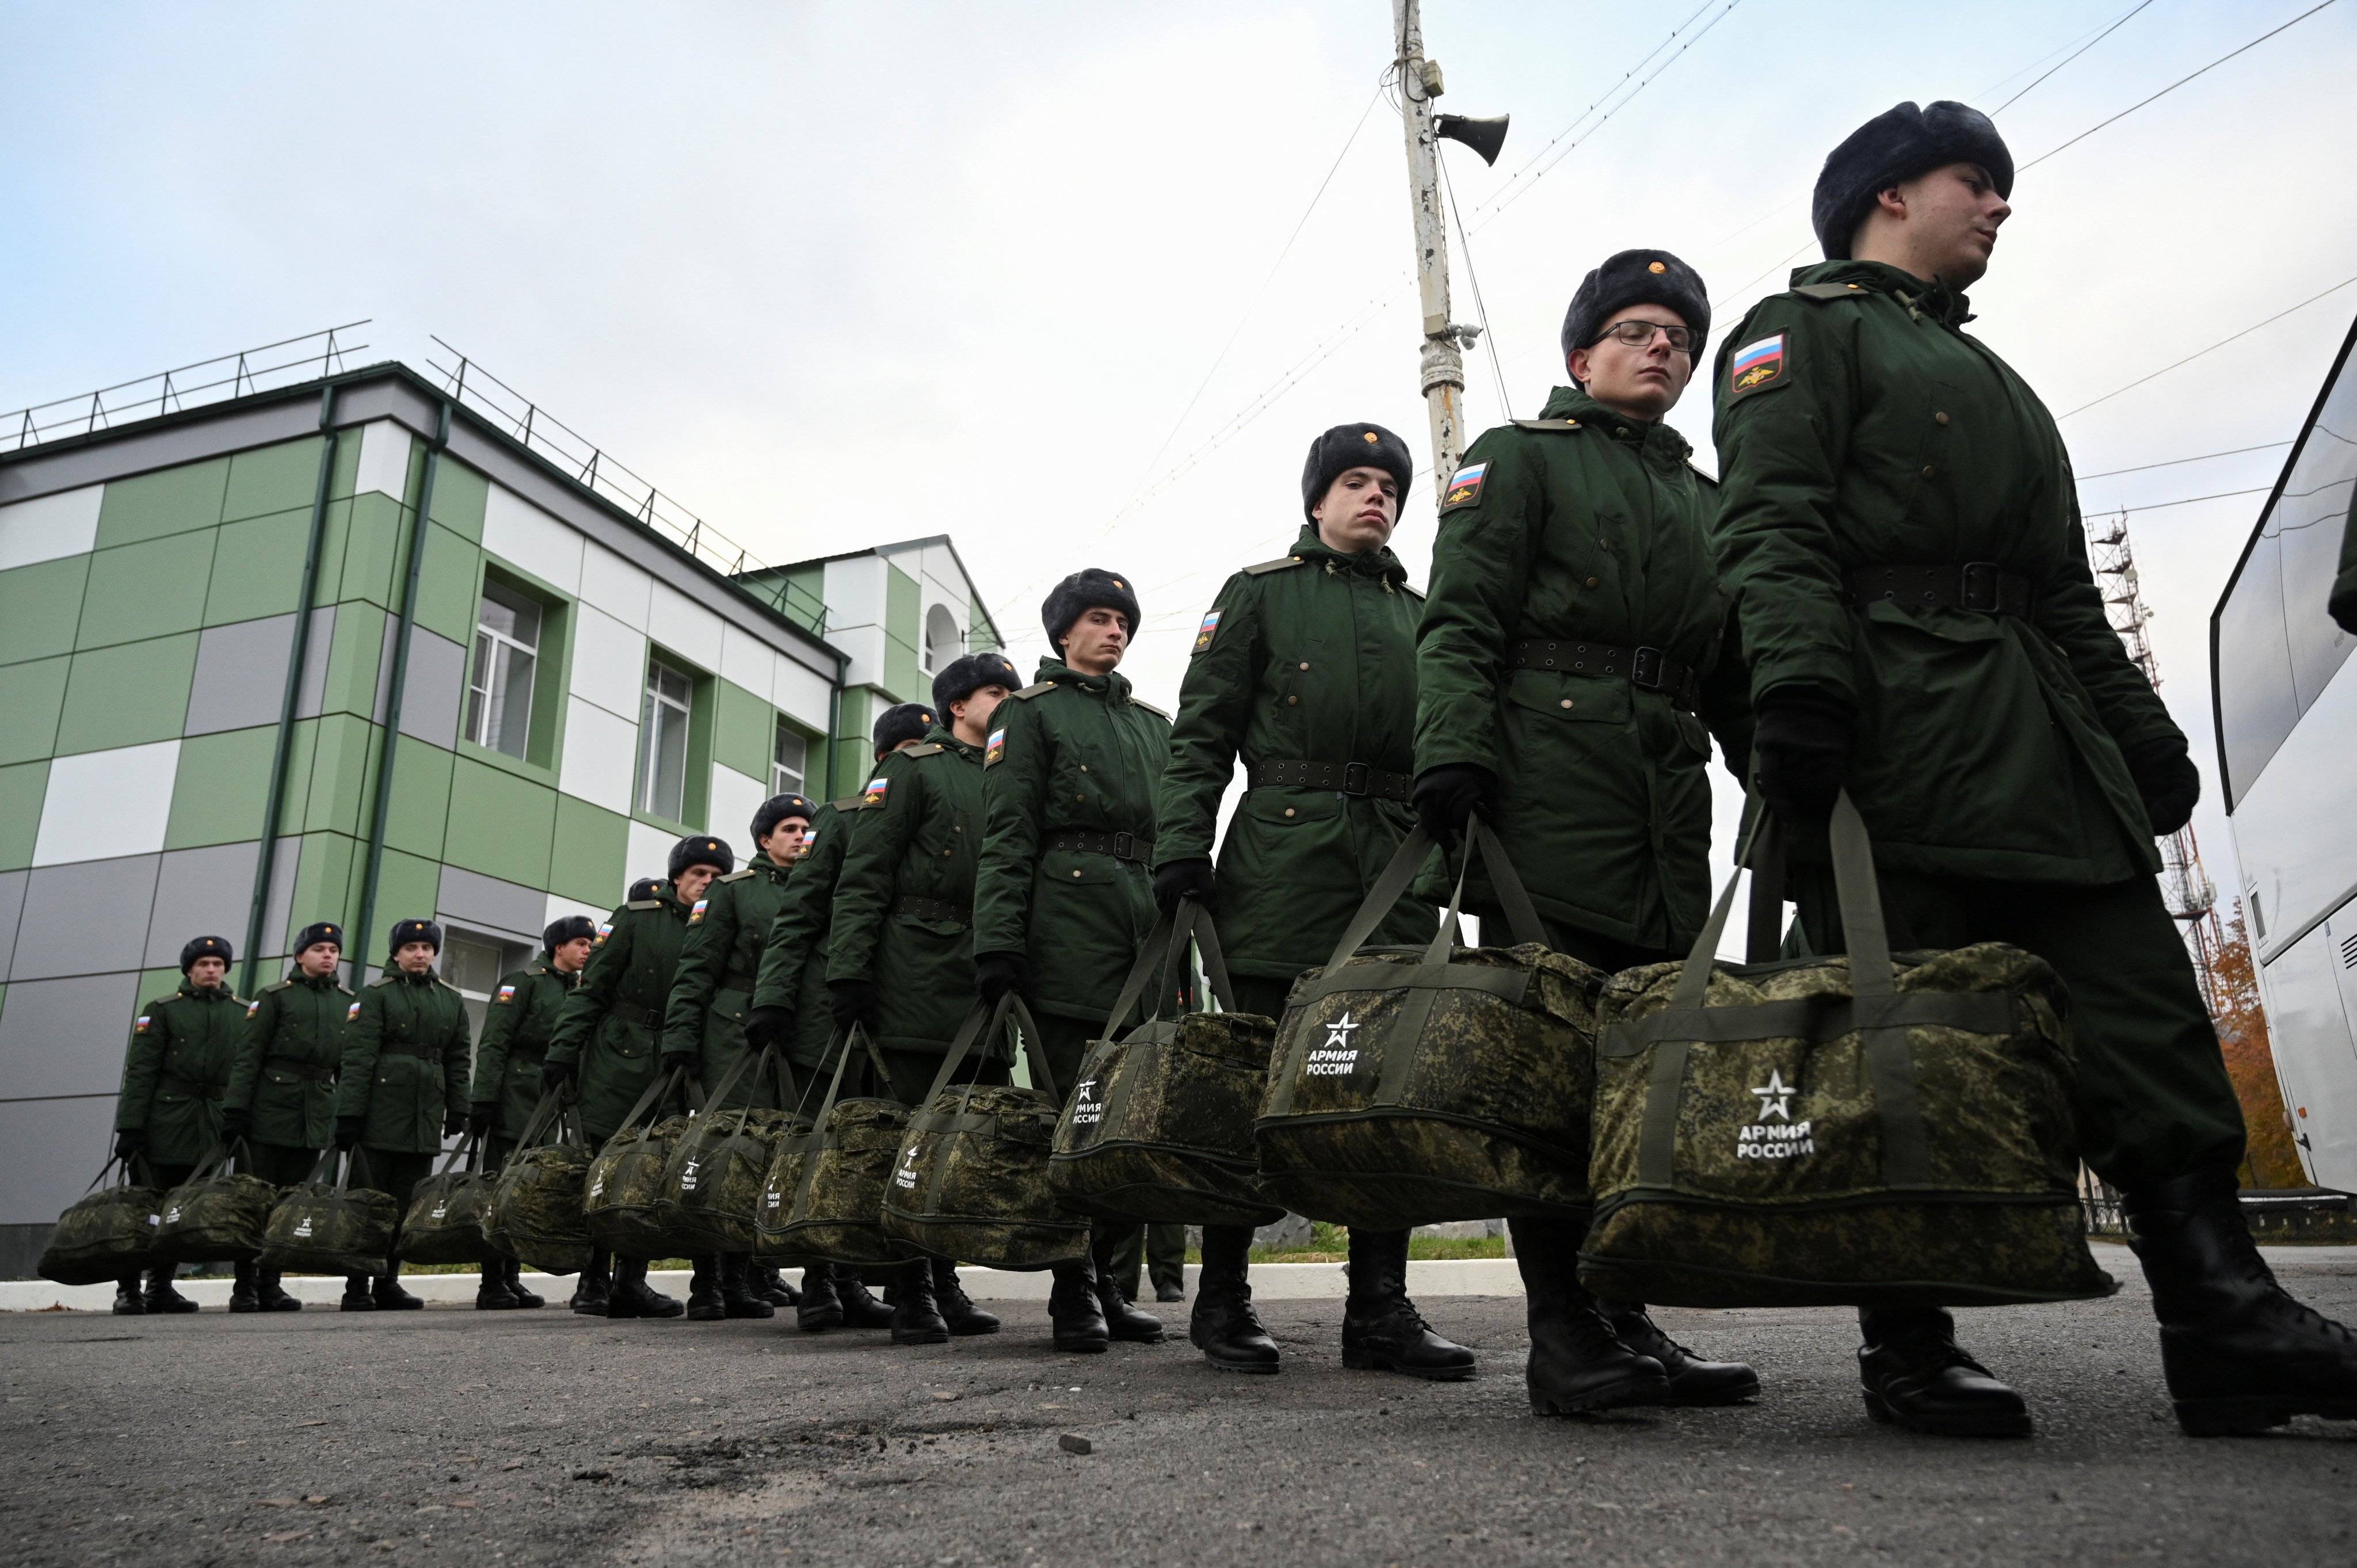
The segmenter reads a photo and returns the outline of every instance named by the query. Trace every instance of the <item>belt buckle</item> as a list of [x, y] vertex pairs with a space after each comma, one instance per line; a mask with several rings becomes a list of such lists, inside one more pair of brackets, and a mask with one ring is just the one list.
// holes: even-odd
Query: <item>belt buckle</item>
[[1642, 688], [1658, 691], [1663, 688], [1662, 673], [1665, 654], [1658, 648], [1641, 646], [1634, 650], [1631, 679], [1632, 683]]
[[1133, 835], [1126, 832], [1116, 832], [1112, 834], [1113, 847], [1112, 852], [1115, 858], [1123, 860], [1135, 860], [1135, 842]]
[[1354, 761], [1343, 765], [1340, 792], [1347, 796], [1365, 796], [1371, 792], [1371, 768], [1368, 764]]
[[1991, 615], [2000, 613], [2002, 595], [2002, 570], [1996, 563], [1984, 562], [1967, 562], [1961, 569], [1959, 584], [1959, 608]]

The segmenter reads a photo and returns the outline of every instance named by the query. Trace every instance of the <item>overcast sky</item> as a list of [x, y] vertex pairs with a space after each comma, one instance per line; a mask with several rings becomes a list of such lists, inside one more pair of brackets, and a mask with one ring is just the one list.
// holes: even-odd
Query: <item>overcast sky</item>
[[[362, 317], [372, 352], [424, 368], [430, 333], [447, 338], [758, 554], [783, 561], [944, 531], [953, 536], [1026, 669], [1042, 648], [1036, 607], [1049, 582], [1082, 564], [1127, 572], [1143, 588], [1146, 629], [1128, 668], [1149, 701], [1171, 703], [1194, 623], [1228, 571], [1280, 553], [1299, 523], [1298, 471], [1308, 437], [1343, 420], [1380, 420], [1426, 454], [1400, 122], [1375, 91], [1392, 53], [1385, 1], [1114, 5], [108, 5], [0, 3], [0, 411]], [[1570, 290], [1601, 256], [1633, 244], [1672, 249], [1704, 272], [1724, 331], [1813, 252], [1805, 199], [1827, 149], [1896, 100], [1958, 97], [1992, 111], [2136, 5], [2129, 0], [1857, 7], [1782, 0], [1612, 5], [1428, 0], [1425, 32], [1456, 113], [1514, 117], [1498, 167], [1445, 148], [1498, 353], [1469, 360], [1469, 429], [1530, 413], [1561, 376], [1555, 338]], [[2062, 414], [2357, 274], [2356, 5], [2334, 5], [2022, 173], [1974, 328]], [[2061, 423], [2082, 475], [2289, 439], [2357, 307], [2356, 285]], [[2308, 9], [2314, 0], [2155, 0], [1997, 116], [2020, 166]], [[2263, 495], [2131, 514], [2168, 699], [2213, 784], [2196, 823], [2221, 886], [2233, 885], [2207, 707], [2206, 622]], [[2091, 511], [2268, 486], [2285, 456], [2282, 447], [2085, 482]], [[1422, 582], [1433, 532], [1430, 490], [1420, 488], [1394, 543]], [[1672, 417], [1714, 467], [1701, 388]], [[1454, 316], [1481, 320], [1459, 249]]]

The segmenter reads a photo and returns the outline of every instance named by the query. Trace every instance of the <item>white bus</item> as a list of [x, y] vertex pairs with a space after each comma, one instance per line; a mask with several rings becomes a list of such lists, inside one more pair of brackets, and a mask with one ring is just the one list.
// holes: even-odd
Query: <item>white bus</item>
[[2308, 1177], [2319, 1187], [2357, 1192], [2357, 666], [2349, 659], [2357, 639], [2337, 628], [2325, 608], [2357, 482], [2357, 326], [2352, 326], [2211, 621], [2212, 675], [2221, 775], [2241, 870], [2242, 891], [2281, 1088]]

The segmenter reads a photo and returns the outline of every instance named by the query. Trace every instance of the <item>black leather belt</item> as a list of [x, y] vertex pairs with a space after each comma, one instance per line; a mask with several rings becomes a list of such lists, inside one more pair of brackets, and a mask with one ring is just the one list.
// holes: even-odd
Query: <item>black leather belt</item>
[[1249, 787], [1254, 789], [1272, 787], [1330, 790], [1355, 797], [1370, 796], [1405, 801], [1411, 798], [1413, 775], [1379, 770], [1361, 762], [1340, 763], [1303, 760], [1265, 761], [1249, 772]]
[[891, 908], [891, 914], [923, 920], [972, 924], [972, 910], [970, 906], [913, 895], [903, 895], [897, 898]]
[[1693, 668], [1673, 659], [1658, 648], [1641, 646], [1632, 648], [1585, 640], [1523, 639], [1513, 644], [1512, 660], [1514, 668], [1554, 671], [1591, 677], [1626, 677], [1635, 687], [1662, 693], [1676, 704], [1692, 710], [1697, 701], [1699, 682]]
[[226, 1085], [199, 1082], [167, 1074], [159, 1078], [158, 1090], [164, 1091], [181, 1093], [213, 1101], [220, 1101], [225, 1097]]
[[443, 1053], [440, 1047], [403, 1040], [388, 1040], [380, 1042], [380, 1055], [404, 1055], [428, 1061], [440, 1061]]
[[1049, 832], [1044, 843], [1048, 850], [1108, 854], [1120, 860], [1150, 865], [1155, 841], [1123, 832], [1118, 832], [1065, 830]]
[[608, 1010], [610, 1015], [627, 1023], [642, 1026], [654, 1026], [661, 1021], [653, 1009], [632, 1002], [618, 999], [609, 1004]]
[[2028, 617], [2035, 602], [2029, 578], [2005, 571], [1994, 563], [1974, 562], [1957, 565], [1878, 564], [1854, 568], [1846, 575], [1849, 596], [1856, 604], [1883, 598], [1904, 607], [1943, 607], [1986, 614]]
[[511, 1043], [508, 1048], [508, 1060], [511, 1065], [517, 1062], [544, 1061], [548, 1048], [548, 1042], [528, 1043], [519, 1041]]
[[306, 1060], [288, 1057], [273, 1055], [264, 1058], [264, 1066], [289, 1072], [316, 1083], [329, 1084], [336, 1080], [337, 1073], [335, 1069]]

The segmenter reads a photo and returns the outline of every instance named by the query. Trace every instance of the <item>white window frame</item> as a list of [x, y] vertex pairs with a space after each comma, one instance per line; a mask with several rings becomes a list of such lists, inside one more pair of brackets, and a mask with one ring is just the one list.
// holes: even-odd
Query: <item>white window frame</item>
[[[490, 580], [480, 589], [472, 673], [469, 679], [464, 734], [471, 743], [522, 760], [528, 751], [534, 682], [538, 677], [539, 640], [546, 624], [546, 608], [524, 595]], [[488, 603], [498, 603], [518, 615], [528, 609], [533, 618], [533, 638], [530, 643], [488, 624], [482, 607]], [[530, 662], [523, 684], [522, 713], [514, 713], [510, 699], [513, 664], [519, 657]]]
[[[780, 718], [776, 724], [773, 741], [771, 776], [771, 795], [806, 794], [810, 743], [808, 737]], [[800, 749], [800, 767], [790, 769], [780, 754], [790, 738]]]
[[[684, 821], [688, 794], [687, 767], [691, 748], [694, 677], [687, 669], [668, 663], [658, 655], [649, 659], [641, 704], [635, 804], [640, 813], [676, 822]], [[661, 798], [663, 740], [675, 724], [678, 739], [677, 811], [663, 811]], [[675, 695], [663, 688], [665, 676], [677, 682], [681, 694]]]

